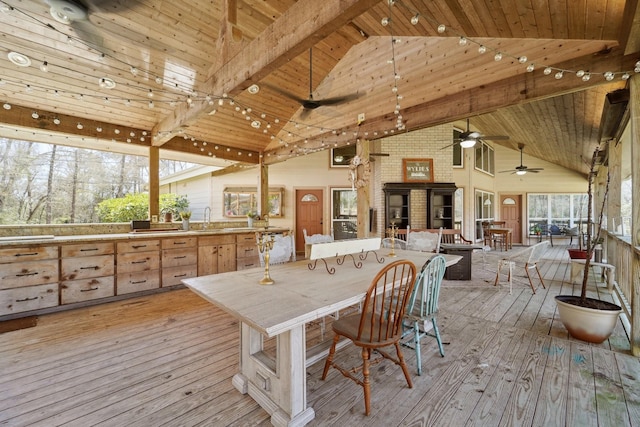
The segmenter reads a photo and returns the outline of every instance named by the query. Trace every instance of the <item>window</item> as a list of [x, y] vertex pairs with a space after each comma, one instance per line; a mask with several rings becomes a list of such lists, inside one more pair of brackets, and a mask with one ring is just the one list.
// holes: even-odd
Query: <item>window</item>
[[493, 214], [494, 198], [494, 194], [480, 190], [475, 190], [475, 203], [476, 239], [480, 239], [483, 235], [482, 226], [482, 221], [492, 221], [494, 218]]
[[[224, 216], [233, 218], [236, 217], [245, 217], [251, 211], [256, 213], [258, 204], [258, 195], [256, 187], [230, 187], [225, 189], [223, 195], [224, 201]], [[269, 217], [283, 217], [284, 188], [270, 188], [268, 197], [269, 213]]]
[[463, 207], [464, 199], [464, 192], [463, 188], [457, 188], [454, 194], [454, 203], [455, 207], [454, 222], [454, 228], [462, 229], [462, 225], [464, 216], [464, 211]]
[[530, 233], [537, 226], [544, 231], [548, 230], [552, 233], [557, 234], [561, 233], [563, 229], [577, 226], [582, 223], [584, 228], [587, 222], [587, 212], [588, 196], [585, 194], [528, 194], [528, 213], [529, 229]]
[[[463, 150], [459, 143], [454, 143], [452, 147], [453, 149], [453, 167], [464, 167], [464, 161]], [[454, 128], [453, 133], [453, 141], [459, 140], [461, 135], [463, 131]]]
[[332, 220], [332, 227], [335, 240], [351, 239], [357, 237], [357, 191], [354, 191], [350, 188], [334, 188], [331, 192]]
[[479, 140], [476, 144], [474, 153], [475, 155], [475, 169], [482, 171], [491, 175], [495, 175], [494, 154], [494, 149], [483, 141]]
[[342, 147], [339, 148], [331, 149], [331, 160], [330, 167], [348, 167], [351, 161], [356, 154], [356, 145], [350, 145]]

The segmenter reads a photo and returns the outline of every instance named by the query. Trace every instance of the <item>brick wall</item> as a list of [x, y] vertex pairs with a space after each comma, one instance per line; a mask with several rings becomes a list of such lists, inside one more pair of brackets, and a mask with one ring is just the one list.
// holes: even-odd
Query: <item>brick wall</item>
[[[380, 188], [376, 189], [372, 202], [377, 212], [376, 224], [379, 235], [383, 235], [384, 225], [384, 195], [382, 191], [382, 184], [389, 182], [403, 182], [402, 159], [407, 158], [422, 158], [433, 159], [433, 166], [434, 182], [453, 182], [452, 153], [452, 148], [441, 149], [452, 143], [453, 127], [450, 123], [435, 127], [387, 137], [379, 141], [379, 149], [372, 150], [389, 154], [389, 157], [379, 157], [375, 160], [381, 165], [374, 169], [379, 176]], [[426, 193], [422, 191], [413, 191], [411, 195], [411, 223], [414, 228], [426, 228]]]

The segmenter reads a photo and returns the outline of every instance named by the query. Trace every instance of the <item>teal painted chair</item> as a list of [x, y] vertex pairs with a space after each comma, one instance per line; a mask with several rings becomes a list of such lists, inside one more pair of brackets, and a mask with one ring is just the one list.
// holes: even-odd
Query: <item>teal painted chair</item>
[[415, 349], [416, 355], [418, 376], [422, 373], [421, 363], [420, 340], [423, 336], [428, 335], [436, 338], [440, 354], [444, 358], [444, 351], [436, 319], [440, 289], [446, 267], [446, 262], [443, 256], [437, 255], [426, 262], [417, 276], [413, 291], [407, 306], [403, 323], [403, 338], [413, 335], [413, 340], [402, 341], [405, 346]]

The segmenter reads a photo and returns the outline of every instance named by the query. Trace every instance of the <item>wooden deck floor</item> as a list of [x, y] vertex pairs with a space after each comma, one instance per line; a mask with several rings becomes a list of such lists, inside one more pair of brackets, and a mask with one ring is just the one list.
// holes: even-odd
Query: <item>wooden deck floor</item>
[[[408, 389], [399, 368], [384, 361], [372, 370], [372, 414], [365, 418], [361, 388], [332, 369], [326, 381], [320, 381], [322, 362], [308, 368], [308, 399], [317, 416], [310, 425], [369, 426], [640, 426], [640, 359], [630, 355], [628, 339], [620, 323], [610, 340], [595, 346], [571, 339], [558, 321], [553, 296], [578, 291], [563, 281], [569, 277], [569, 263], [564, 246], [557, 246], [546, 253], [542, 267], [547, 289], [539, 288], [534, 296], [524, 278], [517, 275], [512, 296], [505, 285], [493, 287], [497, 253], [488, 253], [484, 264], [480, 254], [474, 254], [474, 280], [467, 282], [446, 281], [442, 286], [440, 323], [446, 355], [440, 358], [434, 339], [423, 341], [423, 376], [415, 376], [415, 354], [407, 348], [404, 353], [414, 376], [414, 389]], [[236, 391], [230, 381], [238, 366], [238, 326], [234, 319], [186, 289], [40, 317], [38, 326], [0, 334], [0, 425], [15, 426], [270, 426], [269, 417], [251, 398]], [[358, 363], [360, 355], [355, 347], [346, 347], [336, 357], [344, 363]], [[602, 284], [590, 290], [607, 299], [606, 290]], [[309, 339], [317, 339], [317, 328], [309, 330]]]

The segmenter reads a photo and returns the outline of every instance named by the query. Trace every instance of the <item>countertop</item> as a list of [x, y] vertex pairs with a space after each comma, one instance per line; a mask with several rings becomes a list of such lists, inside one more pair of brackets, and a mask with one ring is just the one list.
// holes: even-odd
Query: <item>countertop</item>
[[232, 228], [225, 228], [205, 230], [192, 230], [188, 231], [178, 230], [148, 230], [125, 233], [62, 236], [46, 235], [18, 236], [10, 236], [0, 237], [0, 247], [23, 246], [50, 244], [83, 243], [87, 242], [117, 240], [137, 240], [167, 237], [193, 237], [211, 235], [220, 235], [237, 234], [259, 232], [281, 233], [289, 230], [288, 228], [276, 227], [236, 227]]

